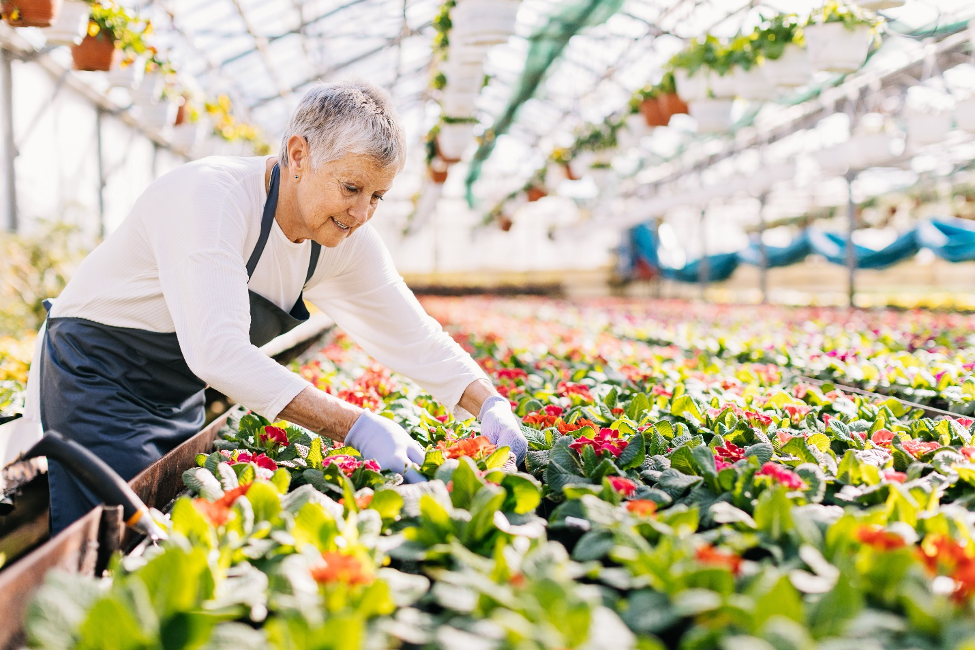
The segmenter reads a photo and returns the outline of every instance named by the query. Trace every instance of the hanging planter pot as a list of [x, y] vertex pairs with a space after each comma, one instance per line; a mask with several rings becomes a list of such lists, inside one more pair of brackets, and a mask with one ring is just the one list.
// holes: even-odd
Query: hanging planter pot
[[142, 107], [151, 106], [159, 102], [164, 85], [165, 79], [163, 74], [157, 71], [145, 73], [142, 82], [132, 91], [131, 96], [133, 104]]
[[14, 27], [48, 27], [55, 21], [62, 7], [62, 0], [4, 0], [0, 6], [0, 12], [2, 12], [3, 18], [8, 24]]
[[688, 105], [676, 93], [667, 93], [659, 95], [658, 100], [661, 111], [666, 121], [670, 121], [671, 117], [678, 114], [688, 114], [689, 110]]
[[52, 22], [50, 26], [42, 29], [46, 42], [50, 45], [75, 45], [80, 43], [87, 32], [91, 7], [89, 3], [78, 0], [64, 0], [60, 11]]
[[909, 143], [915, 146], [923, 146], [943, 142], [952, 127], [952, 119], [949, 113], [936, 113], [926, 114], [916, 113], [905, 115], [907, 139]]
[[148, 128], [156, 131], [160, 131], [173, 124], [178, 108], [176, 104], [168, 101], [163, 101], [155, 104], [141, 107], [139, 113], [141, 122]]
[[858, 70], [865, 62], [872, 39], [871, 30], [867, 25], [860, 25], [851, 30], [839, 22], [808, 25], [804, 30], [804, 34], [809, 62], [813, 70], [840, 73], [850, 73]]
[[112, 65], [115, 49], [115, 39], [101, 31], [96, 36], [86, 35], [80, 43], [71, 47], [74, 70], [85, 71], [109, 71]]
[[567, 179], [573, 181], [580, 180], [585, 172], [586, 166], [583, 161], [577, 158], [574, 158], [564, 165], [564, 169], [566, 174]]
[[836, 145], [813, 152], [812, 157], [824, 175], [830, 177], [844, 174], [849, 169], [849, 155], [847, 143]]
[[894, 139], [887, 133], [873, 133], [855, 134], [848, 141], [845, 147], [847, 151], [849, 167], [858, 170], [866, 169], [870, 167], [883, 166], [891, 162], [894, 156]]
[[773, 89], [767, 80], [763, 72], [763, 66], [755, 65], [749, 70], [745, 70], [739, 66], [735, 67], [732, 76], [737, 96], [749, 101], [763, 102], [772, 99], [774, 95]]
[[550, 162], [546, 168], [543, 185], [548, 194], [556, 194], [559, 188], [566, 179], [563, 166]]
[[905, 5], [905, 0], [859, 0], [855, 3], [863, 9], [874, 11], [878, 11], [901, 7]]
[[440, 125], [437, 137], [437, 149], [440, 156], [447, 162], [452, 163], [460, 161], [466, 149], [472, 141], [474, 126], [472, 122], [449, 123], [445, 122]]
[[788, 44], [784, 49], [782, 55], [776, 59], [768, 59], [761, 69], [768, 83], [776, 86], [787, 87], [794, 87], [806, 85], [811, 81], [813, 71], [805, 49], [795, 44]]
[[733, 99], [707, 99], [689, 103], [689, 114], [697, 121], [699, 133], [715, 133], [728, 131], [732, 125], [732, 117]]
[[200, 123], [185, 122], [173, 128], [171, 139], [172, 145], [178, 150], [189, 153], [195, 149], [202, 135], [203, 130]]
[[701, 67], [694, 75], [690, 75], [685, 69], [678, 69], [674, 71], [676, 91], [680, 98], [686, 102], [708, 99], [709, 89], [708, 71]]
[[443, 91], [441, 103], [443, 114], [455, 116], [471, 116], [475, 109], [475, 104], [477, 97], [477, 92], [463, 91], [448, 87]]
[[121, 57], [117, 55], [112, 67], [107, 76], [107, 79], [110, 87], [117, 87], [126, 88], [132, 90], [139, 86], [143, 79], [145, 72], [145, 62], [140, 56], [129, 62], [120, 61]]
[[[644, 114], [630, 114], [625, 119], [624, 126], [628, 134], [632, 137], [633, 141], [631, 147], [639, 145], [641, 139], [649, 133], [647, 118]], [[657, 101], [653, 100], [657, 109]], [[664, 124], [660, 124], [657, 126], [664, 126]]]
[[484, 69], [481, 63], [471, 63], [449, 62], [445, 67], [444, 73], [447, 82], [445, 87], [453, 90], [477, 95], [480, 91], [484, 81]]
[[670, 115], [665, 113], [662, 108], [659, 98], [646, 98], [641, 102], [640, 107], [641, 114], [647, 127], [667, 126]]
[[526, 195], [527, 201], [531, 202], [535, 202], [548, 195], [544, 188], [533, 185], [529, 187], [526, 191]]
[[731, 99], [737, 96], [738, 92], [736, 81], [731, 70], [723, 75], [714, 72], [710, 72], [708, 78], [708, 86], [710, 97], [717, 99]]
[[451, 39], [469, 45], [493, 45], [506, 42], [515, 31], [516, 17], [520, 4], [519, 0], [466, 0], [457, 4], [451, 13], [452, 28]]
[[609, 166], [599, 165], [597, 166], [593, 166], [588, 170], [588, 174], [591, 178], [599, 191], [606, 188], [610, 182], [613, 176], [613, 169]]
[[454, 63], [467, 64], [483, 64], [486, 59], [488, 51], [491, 46], [487, 45], [466, 43], [455, 39], [451, 39], [448, 50], [447, 61]]
[[973, 95], [969, 98], [958, 102], [954, 110], [954, 120], [958, 129], [971, 133], [975, 133], [975, 99]]

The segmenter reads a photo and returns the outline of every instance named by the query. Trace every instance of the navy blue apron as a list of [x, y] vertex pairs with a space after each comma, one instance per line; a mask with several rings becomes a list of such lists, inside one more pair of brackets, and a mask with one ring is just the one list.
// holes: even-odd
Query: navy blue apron
[[[204, 383], [192, 373], [185, 360], [175, 333], [162, 333], [105, 325], [79, 317], [48, 318], [40, 362], [40, 409], [43, 430], [55, 430], [92, 450], [127, 481], [200, 430], [204, 422]], [[50, 523], [53, 535], [91, 510], [100, 501], [57, 462], [49, 460]], [[250, 343], [259, 347], [310, 318], [301, 293], [289, 313], [250, 289]], [[249, 278], [253, 275], [274, 222], [278, 196], [279, 166], [273, 168], [270, 187], [263, 214], [260, 235], [246, 266]], [[313, 241], [305, 284], [309, 281], [317, 265], [321, 247]]]

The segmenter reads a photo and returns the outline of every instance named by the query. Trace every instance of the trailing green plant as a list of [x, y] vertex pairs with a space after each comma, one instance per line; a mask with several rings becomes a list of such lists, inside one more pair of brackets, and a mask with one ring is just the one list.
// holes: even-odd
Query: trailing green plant
[[809, 24], [817, 24], [840, 23], [844, 25], [846, 29], [853, 31], [859, 27], [869, 27], [876, 31], [882, 21], [874, 12], [864, 9], [855, 3], [840, 2], [836, 0], [829, 0], [819, 9], [813, 11], [808, 19]]
[[779, 14], [769, 19], [765, 19], [756, 33], [756, 48], [763, 57], [770, 60], [777, 60], [782, 56], [786, 47], [791, 44], [804, 46], [803, 31], [801, 22], [798, 16], [794, 14]]

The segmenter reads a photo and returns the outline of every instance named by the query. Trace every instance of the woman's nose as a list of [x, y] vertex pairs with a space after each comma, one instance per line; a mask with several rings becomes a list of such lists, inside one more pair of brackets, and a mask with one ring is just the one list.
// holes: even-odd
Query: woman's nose
[[351, 204], [349, 210], [349, 214], [356, 219], [358, 222], [363, 223], [369, 218], [370, 212], [370, 203], [369, 196], [365, 195], [358, 196]]

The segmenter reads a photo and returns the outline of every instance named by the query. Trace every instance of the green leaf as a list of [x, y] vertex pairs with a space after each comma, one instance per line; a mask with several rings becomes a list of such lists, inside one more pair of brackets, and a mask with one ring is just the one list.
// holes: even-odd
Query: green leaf
[[600, 461], [593, 447], [588, 445], [583, 448], [581, 455], [583, 463], [583, 471], [584, 475], [589, 477], [593, 475], [594, 471], [600, 463]]
[[665, 420], [661, 420], [655, 424], [654, 427], [657, 432], [668, 441], [674, 438], [675, 434], [671, 423]]
[[603, 528], [599, 528], [594, 530], [589, 531], [583, 535], [574, 548], [572, 556], [574, 560], [581, 562], [599, 560], [605, 557], [614, 546], [614, 535], [613, 531]]
[[617, 465], [624, 470], [637, 468], [641, 466], [645, 459], [645, 447], [643, 435], [637, 434], [633, 434], [629, 440], [627, 446], [616, 461]]
[[751, 445], [744, 450], [745, 455], [748, 457], [756, 457], [760, 464], [761, 465], [771, 460], [774, 452], [773, 446], [768, 443], [760, 443]]
[[699, 422], [703, 421], [703, 416], [698, 406], [692, 398], [688, 395], [682, 395], [673, 400], [670, 412], [671, 416], [684, 417], [687, 412], [693, 417], [694, 421]]
[[542, 496], [541, 485], [533, 477], [522, 474], [507, 474], [502, 480], [501, 486], [507, 491], [508, 496], [502, 508], [507, 512], [514, 512], [518, 514], [523, 514], [534, 512], [541, 501]]
[[636, 422], [640, 421], [646, 411], [648, 411], [650, 407], [647, 397], [642, 393], [636, 393], [626, 409], [626, 415], [632, 420]]
[[120, 650], [136, 650], [152, 646], [152, 638], [141, 626], [134, 611], [120, 600], [117, 594], [112, 593], [105, 596], [95, 603], [78, 632], [78, 648], [88, 650], [106, 647], [106, 642], [111, 638], [111, 646]]
[[262, 521], [277, 522], [281, 511], [281, 502], [279, 490], [270, 483], [262, 480], [254, 482], [248, 490], [246, 496], [253, 508], [256, 522]]
[[486, 484], [476, 493], [471, 506], [471, 520], [466, 527], [465, 543], [471, 543], [483, 540], [488, 533], [495, 528], [493, 520], [496, 512], [500, 509], [506, 498], [506, 491], [502, 488], [493, 484]]
[[470, 457], [460, 457], [458, 466], [452, 474], [452, 482], [451, 501], [454, 507], [468, 509], [476, 493], [484, 483], [477, 475], [478, 469]]
[[287, 494], [291, 479], [290, 473], [285, 468], [278, 468], [273, 474], [270, 480], [280, 494]]
[[306, 460], [309, 467], [313, 469], [321, 469], [323, 465], [322, 464], [323, 454], [322, 447], [323, 441], [321, 437], [315, 436], [312, 440]]
[[770, 569], [754, 583], [755, 587], [750, 595], [755, 599], [756, 605], [752, 622], [754, 626], [753, 631], [757, 633], [772, 616], [782, 616], [799, 623], [804, 622], [804, 609], [800, 594], [793, 586], [787, 576], [780, 573], [774, 569]]
[[685, 474], [692, 476], [699, 476], [696, 460], [691, 449], [685, 445], [674, 450], [669, 456], [671, 463], [671, 467]]
[[486, 469], [494, 469], [502, 467], [505, 465], [509, 458], [509, 447], [500, 447], [494, 451], [491, 455], [484, 459]]
[[[781, 448], [781, 454], [789, 454], [798, 458], [802, 461], [815, 464], [818, 464], [818, 459], [808, 446], [802, 436], [796, 436], [789, 439]], [[826, 438], [822, 434], [816, 434]]]
[[753, 516], [760, 530], [766, 533], [775, 540], [779, 540], [794, 527], [791, 512], [792, 505], [786, 494], [786, 489], [782, 486], [777, 485], [763, 491], [758, 498], [754, 511]]
[[403, 504], [403, 499], [396, 491], [389, 489], [380, 489], [374, 493], [368, 508], [377, 511], [380, 515], [385, 525], [387, 525], [398, 517], [401, 511]]

